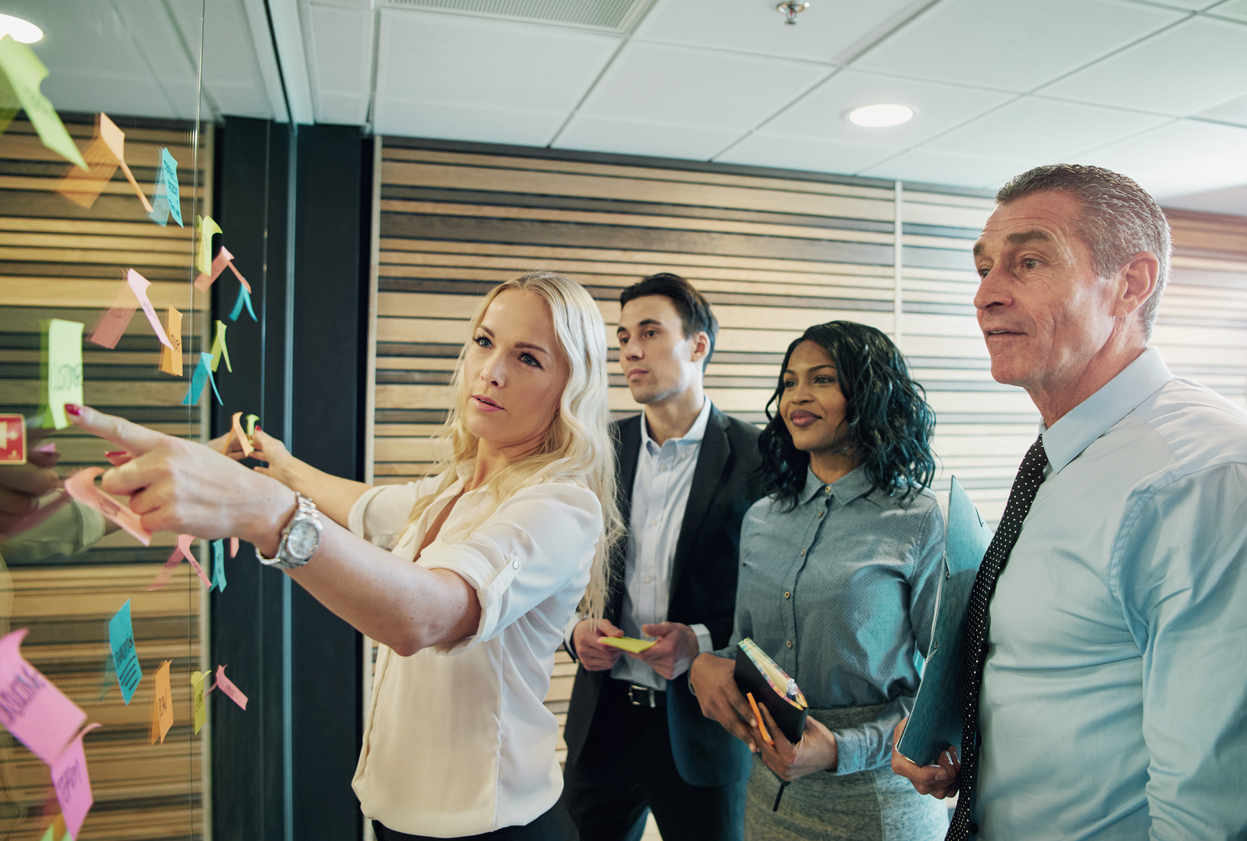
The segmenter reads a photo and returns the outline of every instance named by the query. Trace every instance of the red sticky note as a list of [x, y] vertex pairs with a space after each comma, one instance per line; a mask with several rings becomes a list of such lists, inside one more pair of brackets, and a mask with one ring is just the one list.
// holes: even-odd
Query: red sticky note
[[21, 656], [20, 645], [29, 630], [24, 628], [12, 632], [0, 639], [0, 722], [20, 741], [45, 763], [52, 763], [86, 719], [86, 714], [43, 675]]
[[152, 534], [142, 526], [140, 517], [128, 508], [119, 503], [95, 485], [95, 479], [105, 471], [99, 467], [87, 467], [72, 475], [64, 481], [65, 490], [75, 499], [93, 508], [128, 532], [146, 546], [150, 545]]
[[71, 837], [77, 838], [85, 818], [93, 803], [93, 799], [85, 755], [83, 741], [85, 734], [102, 725], [92, 724], [80, 733], [50, 765], [52, 779], [67, 831]]
[[163, 327], [160, 323], [153, 306], [147, 296], [147, 288], [152, 284], [141, 275], [133, 269], [128, 269], [127, 274], [127, 282], [137, 298], [154, 332], [163, 344], [171, 349], [173, 349]]
[[215, 687], [220, 689], [244, 710], [246, 709], [248, 699], [246, 695], [234, 685], [232, 681], [227, 677], [224, 672], [226, 665], [218, 665], [216, 672], [216, 680]]
[[127, 328], [139, 303], [129, 282], [123, 281], [118, 293], [110, 307], [99, 316], [88, 338], [93, 343], [111, 349], [115, 348], [117, 343]]
[[184, 534], [177, 537], [178, 550], [188, 561], [206, 588], [211, 590], [211, 583], [193, 553], [192, 548], [192, 544], [195, 539], [193, 536]]
[[[0, 414], [0, 464], [23, 464], [26, 460], [26, 429], [24, 416], [20, 414]], [[234, 423], [237, 427], [237, 415]]]

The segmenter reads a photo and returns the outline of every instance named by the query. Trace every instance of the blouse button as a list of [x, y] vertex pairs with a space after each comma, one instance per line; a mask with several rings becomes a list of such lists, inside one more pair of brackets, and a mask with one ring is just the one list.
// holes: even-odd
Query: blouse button
[[824, 490], [823, 488], [824, 493], [830, 493], [830, 487], [828, 486], [824, 486]]
[[518, 570], [520, 567], [520, 563], [518, 559], [517, 559], [512, 562], [512, 568]]
[[784, 594], [784, 598], [788, 600], [791, 596], [791, 592], [789, 591], [785, 591]]
[[786, 644], [787, 648], [791, 649], [793, 646], [793, 644], [791, 640], [790, 640], [786, 642]]
[[800, 555], [803, 556], [806, 554], [806, 550], [802, 549], [804, 550], [801, 550]]
[[820, 517], [824, 516], [825, 512], [826, 511], [819, 511], [817, 515], [819, 517]]

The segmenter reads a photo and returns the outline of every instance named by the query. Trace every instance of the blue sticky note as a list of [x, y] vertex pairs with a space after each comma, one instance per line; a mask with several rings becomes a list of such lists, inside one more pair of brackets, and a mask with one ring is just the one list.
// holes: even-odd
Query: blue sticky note
[[250, 295], [245, 287], [240, 285], [239, 290], [239, 294], [230, 316], [231, 321], [237, 321], [244, 305], [253, 321], [258, 321], [253, 310]]
[[224, 542], [222, 538], [211, 542], [211, 549], [213, 560], [213, 576], [212, 581], [218, 592], [223, 592], [226, 587], [226, 583], [224, 548]]
[[205, 382], [211, 383], [213, 391], [219, 404], [223, 404], [211, 370], [212, 355], [201, 351], [199, 363], [194, 371], [188, 392], [181, 404], [186, 405], [194, 405], [198, 403], [203, 391]]
[[184, 227], [181, 213], [179, 188], [177, 178], [177, 163], [166, 148], [162, 147], [155, 191], [152, 202], [152, 211], [147, 215], [164, 228], [170, 215], [180, 227]]
[[142, 672], [135, 647], [132, 626], [130, 601], [128, 600], [109, 622], [109, 635], [115, 671], [124, 701], [128, 705], [142, 678]]

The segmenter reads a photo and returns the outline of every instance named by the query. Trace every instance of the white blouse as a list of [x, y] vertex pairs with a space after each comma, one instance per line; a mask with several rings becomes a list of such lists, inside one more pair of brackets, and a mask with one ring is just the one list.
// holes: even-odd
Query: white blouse
[[[553, 806], [562, 792], [562, 777], [555, 755], [558, 727], [555, 717], [544, 705], [556, 653], [565, 627], [586, 589], [603, 519], [599, 499], [584, 487], [565, 479], [526, 486], [493, 509], [487, 489], [466, 492], [417, 562], [425, 567], [454, 570], [476, 589], [482, 609], [477, 633], [464, 640], [403, 657], [380, 645], [370, 707], [353, 784], [365, 816], [401, 833], [442, 837], [474, 835], [531, 822]], [[417, 498], [435, 491], [441, 477], [370, 489], [353, 505], [348, 522], [352, 532], [405, 558], [414, 558], [430, 524], [461, 489], [472, 465], [461, 465], [456, 482], [438, 496], [411, 527], [405, 527]]]

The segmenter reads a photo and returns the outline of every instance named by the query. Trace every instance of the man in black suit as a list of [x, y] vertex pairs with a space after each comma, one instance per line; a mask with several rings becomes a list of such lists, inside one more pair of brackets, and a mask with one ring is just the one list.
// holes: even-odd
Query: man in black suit
[[[647, 278], [622, 292], [619, 327], [620, 359], [630, 390], [645, 412], [615, 424], [620, 509], [629, 533], [612, 557], [613, 587], [601, 624], [579, 619], [569, 631], [569, 649], [579, 662], [565, 730], [567, 747], [564, 800], [585, 841], [635, 841], [642, 836], [647, 810], [651, 810], [666, 841], [742, 839], [745, 783], [751, 766], [749, 750], [713, 720], [704, 718], [688, 687], [687, 670], [698, 653], [725, 646], [732, 632], [741, 520], [756, 496], [754, 474], [759, 463], [756, 428], [722, 414], [703, 393], [704, 368], [712, 353], [718, 325], [707, 301], [683, 278], [664, 272]], [[650, 649], [633, 655], [601, 642], [604, 637], [657, 637]]]

